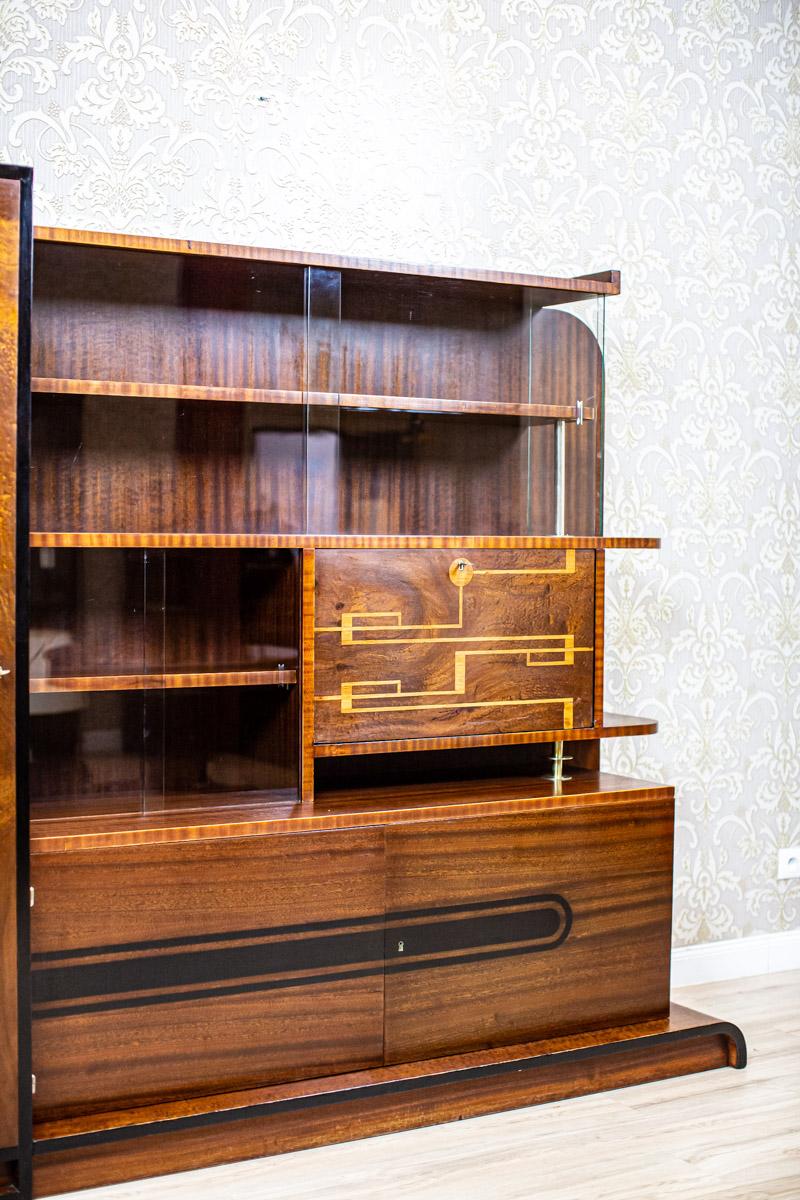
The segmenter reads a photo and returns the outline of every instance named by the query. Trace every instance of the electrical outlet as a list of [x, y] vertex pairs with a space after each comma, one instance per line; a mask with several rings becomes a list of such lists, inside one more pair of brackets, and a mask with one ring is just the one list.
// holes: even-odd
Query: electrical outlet
[[778, 865], [778, 879], [800, 878], [800, 845], [779, 850]]

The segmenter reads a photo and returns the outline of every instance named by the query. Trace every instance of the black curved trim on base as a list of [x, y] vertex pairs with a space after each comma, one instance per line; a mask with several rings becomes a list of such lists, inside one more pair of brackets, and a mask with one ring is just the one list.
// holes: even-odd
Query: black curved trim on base
[[734, 1023], [710, 1020], [708, 1025], [620, 1040], [571, 1050], [557, 1051], [530, 1057], [377, 1083], [319, 1094], [270, 1101], [237, 1108], [218, 1110], [144, 1123], [123, 1126], [34, 1141], [34, 1155], [73, 1150], [158, 1135], [260, 1118], [278, 1114], [410, 1092], [524, 1071], [553, 1064], [609, 1057], [627, 1050], [723, 1036], [735, 1050], [735, 1060], [729, 1066], [743, 1070], [747, 1063], [747, 1046], [742, 1032]]

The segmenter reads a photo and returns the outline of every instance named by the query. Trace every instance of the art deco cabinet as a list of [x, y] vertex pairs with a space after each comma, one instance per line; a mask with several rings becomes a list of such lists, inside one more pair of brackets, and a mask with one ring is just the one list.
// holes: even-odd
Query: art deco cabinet
[[5, 167], [0, 178], [0, 453], [2, 460], [0, 911], [3, 1034], [0, 1043], [0, 1194], [42, 1195], [369, 1135], [745, 1061], [740, 1031], [669, 1003], [673, 789], [600, 771], [601, 739], [654, 731], [655, 722], [603, 711], [604, 553], [657, 541], [603, 533], [603, 301], [620, 290], [615, 272], [564, 280], [55, 229], [30, 230], [30, 170]]

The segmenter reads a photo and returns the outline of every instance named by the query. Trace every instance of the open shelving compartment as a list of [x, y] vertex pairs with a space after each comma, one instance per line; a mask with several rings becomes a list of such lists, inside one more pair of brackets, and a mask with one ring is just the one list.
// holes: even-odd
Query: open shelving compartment
[[185, 822], [192, 812], [224, 806], [290, 802], [298, 796], [300, 761], [300, 551], [247, 545], [249, 534], [294, 534], [304, 529], [304, 462], [305, 284], [303, 267], [61, 244], [37, 241], [32, 348], [31, 494], [32, 556], [31, 649], [31, 788], [34, 823], [67, 820], [86, 833], [96, 820], [173, 812]]
[[[380, 792], [385, 778], [399, 779], [413, 760], [435, 803], [440, 781], [424, 740], [314, 742], [313, 613], [301, 584], [321, 547], [592, 547], [602, 559], [601, 525], [604, 297], [618, 288], [616, 275], [568, 282], [467, 272], [463, 278], [303, 262], [302, 257], [148, 242], [135, 250], [122, 239], [64, 241], [56, 231], [37, 242], [33, 319], [31, 520], [33, 549], [31, 722], [34, 816], [53, 834], [58, 819], [79, 818], [83, 838], [121, 820], [212, 821], [215, 808], [263, 819], [308, 818], [319, 781], [318, 811], [345, 803], [348, 775], [337, 758], [358, 754], [360, 781]], [[541, 748], [567, 739], [569, 730], [539, 728], [528, 735], [455, 736], [438, 743], [459, 751], [478, 743], [478, 779], [505, 772], [535, 778], [549, 770]], [[587, 741], [655, 728], [652, 722], [603, 715], [601, 709], [573, 737]], [[598, 767], [596, 749], [584, 749], [585, 768]], [[524, 743], [509, 760], [505, 746]]]

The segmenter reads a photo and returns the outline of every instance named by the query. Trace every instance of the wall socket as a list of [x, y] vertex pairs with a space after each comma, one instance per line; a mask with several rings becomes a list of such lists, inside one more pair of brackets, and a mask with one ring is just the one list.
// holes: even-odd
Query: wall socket
[[779, 849], [778, 864], [778, 879], [800, 878], [800, 845]]

